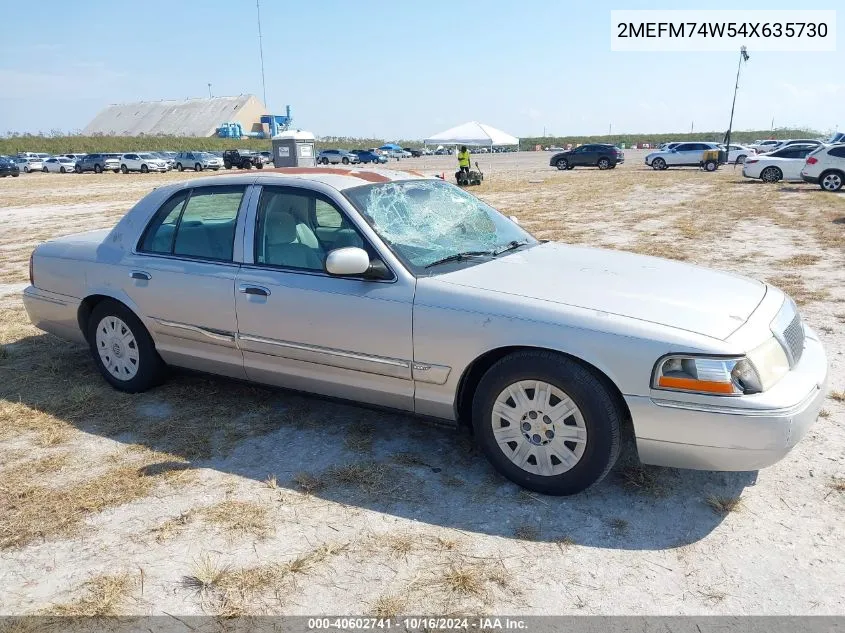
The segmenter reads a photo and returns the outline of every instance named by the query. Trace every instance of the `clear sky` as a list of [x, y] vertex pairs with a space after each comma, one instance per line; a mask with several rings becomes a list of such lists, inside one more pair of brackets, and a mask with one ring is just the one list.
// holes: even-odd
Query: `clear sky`
[[[270, 110], [278, 114], [290, 103], [296, 126], [323, 135], [419, 139], [468, 120], [479, 120], [519, 136], [588, 134], [623, 133], [726, 129], [738, 53], [623, 53], [610, 51], [610, 9], [834, 9], [844, 6], [840, 0], [737, 2], [592, 2], [552, 0], [261, 0], [267, 100]], [[207, 96], [210, 81], [214, 95], [262, 94], [255, 0], [145, 0], [141, 2], [41, 0], [4, 2], [0, 24], [0, 135], [10, 131], [76, 130], [85, 126], [101, 108], [111, 103]], [[742, 71], [734, 129], [769, 129], [773, 119], [775, 126], [808, 126], [825, 132], [845, 125], [845, 47], [840, 36], [838, 52], [770, 53], [750, 51], [751, 59]]]

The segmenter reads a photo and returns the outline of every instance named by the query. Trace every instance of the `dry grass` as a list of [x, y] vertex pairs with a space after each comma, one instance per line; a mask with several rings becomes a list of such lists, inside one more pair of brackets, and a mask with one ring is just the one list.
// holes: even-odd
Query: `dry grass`
[[572, 537], [568, 536], [559, 536], [552, 541], [562, 550], [567, 549], [576, 545], [576, 541]]
[[316, 493], [322, 490], [326, 487], [326, 480], [308, 473], [298, 473], [293, 479], [298, 488], [303, 492], [308, 495]]
[[839, 402], [845, 402], [845, 391], [839, 390], [833, 390], [829, 393], [829, 397], [833, 400]]
[[400, 452], [391, 456], [391, 461], [399, 465], [411, 467], [414, 466], [429, 466], [420, 455], [412, 452]]
[[401, 615], [406, 608], [406, 602], [404, 598], [396, 595], [382, 595], [373, 604], [370, 610], [370, 616], [380, 618], [394, 618]]
[[734, 497], [730, 497], [715, 495], [709, 495], [705, 501], [708, 506], [717, 514], [724, 516], [732, 512], [736, 512], [742, 509], [742, 499], [738, 496]]
[[666, 495], [666, 488], [660, 480], [658, 469], [637, 463], [628, 465], [623, 468], [619, 471], [619, 475], [625, 487], [647, 495], [660, 497]]
[[541, 533], [537, 527], [530, 525], [523, 525], [517, 527], [514, 531], [514, 537], [521, 540], [530, 541], [538, 541]]
[[834, 491], [842, 493], [845, 493], [845, 479], [839, 478], [834, 477], [828, 486]]
[[813, 289], [808, 287], [803, 277], [797, 274], [791, 273], [781, 275], [767, 278], [766, 281], [780, 289], [792, 297], [798, 305], [805, 305], [811, 302], [824, 301], [829, 297], [829, 293], [827, 289]]
[[359, 422], [349, 426], [344, 443], [351, 450], [358, 452], [367, 452], [372, 451], [376, 428], [374, 424]]
[[189, 510], [180, 514], [179, 516], [166, 520], [151, 530], [157, 542], [162, 543], [182, 533], [185, 529], [193, 520], [195, 515], [193, 511]]
[[820, 255], [807, 253], [800, 253], [778, 261], [778, 264], [783, 267], [790, 268], [809, 266], [813, 265], [819, 262], [822, 258]]
[[259, 539], [267, 537], [271, 530], [267, 509], [263, 506], [253, 502], [238, 500], [227, 500], [203, 509], [199, 513], [205, 520], [234, 536], [243, 536], [250, 535]]
[[120, 609], [129, 599], [136, 584], [127, 572], [117, 574], [109, 574], [95, 577], [84, 584], [84, 595], [74, 602], [58, 604], [46, 610], [51, 614], [62, 616], [70, 616], [101, 617], [118, 615]]
[[615, 532], [620, 535], [626, 534], [629, 528], [629, 523], [627, 520], [620, 518], [614, 518], [610, 520], [610, 525]]
[[830, 417], [830, 412], [826, 409], [821, 409], [819, 412], [819, 417], [825, 419]]

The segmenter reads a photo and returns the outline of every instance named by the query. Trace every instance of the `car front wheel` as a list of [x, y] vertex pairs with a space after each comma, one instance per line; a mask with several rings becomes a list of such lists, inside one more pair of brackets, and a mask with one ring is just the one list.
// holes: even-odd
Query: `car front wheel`
[[619, 456], [621, 413], [613, 398], [599, 378], [588, 369], [574, 360], [552, 352], [526, 351], [509, 355], [492, 366], [483, 377], [473, 397], [473, 428], [481, 448], [494, 467], [507, 478], [530, 490], [550, 495], [569, 495], [581, 492], [604, 478]]
[[104, 378], [116, 389], [131, 393], [144, 391], [159, 383], [164, 376], [166, 367], [155, 349], [154, 343], [144, 326], [131, 310], [119, 302], [112, 300], [103, 300], [93, 309], [88, 325], [88, 339], [93, 358]]
[[559, 170], [566, 170], [569, 168], [568, 161], [565, 159], [561, 159], [556, 162], [556, 168]]
[[656, 170], [663, 170], [667, 168], [667, 165], [664, 159], [660, 158], [655, 158], [652, 162], [651, 166]]

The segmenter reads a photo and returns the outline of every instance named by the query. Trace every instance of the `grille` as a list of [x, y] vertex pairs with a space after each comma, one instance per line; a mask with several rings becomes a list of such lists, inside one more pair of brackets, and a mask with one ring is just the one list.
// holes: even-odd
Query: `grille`
[[797, 365], [802, 355], [804, 346], [804, 330], [800, 315], [797, 310], [793, 319], [783, 332], [782, 336], [791, 357], [791, 366]]

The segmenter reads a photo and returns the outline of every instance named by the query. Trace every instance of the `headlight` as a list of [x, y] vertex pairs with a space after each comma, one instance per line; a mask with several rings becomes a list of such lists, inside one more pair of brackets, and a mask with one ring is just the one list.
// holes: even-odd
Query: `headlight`
[[731, 358], [712, 358], [693, 356], [674, 355], [663, 358], [659, 361], [654, 373], [652, 388], [657, 389], [681, 391], [714, 395], [743, 395], [762, 391], [762, 384], [754, 366], [745, 357]]

